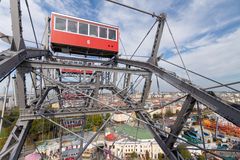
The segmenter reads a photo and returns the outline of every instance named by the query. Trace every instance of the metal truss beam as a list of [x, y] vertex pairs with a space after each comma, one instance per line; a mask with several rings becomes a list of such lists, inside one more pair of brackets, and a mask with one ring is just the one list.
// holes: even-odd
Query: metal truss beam
[[[96, 98], [99, 90], [100, 88], [100, 80], [101, 72], [95, 72], [94, 74], [93, 72], [92, 78], [91, 76], [90, 82], [94, 88], [95, 89], [86, 89], [87, 93], [87, 95], [91, 95], [89, 96]], [[87, 108], [91, 108], [93, 105], [93, 103], [97, 104], [92, 100], [93, 99], [87, 98], [85, 102], [86, 109]], [[84, 82], [85, 83], [86, 83], [85, 79]], [[84, 76], [85, 78], [85, 73]]]
[[176, 141], [177, 137], [171, 136], [174, 135], [179, 135], [187, 120], [187, 119], [192, 111], [196, 101], [195, 99], [190, 96], [192, 95], [188, 95], [184, 102], [180, 112], [178, 113], [177, 118], [173, 126], [171, 126], [171, 131], [167, 139], [166, 138], [166, 143], [169, 148], [173, 148], [174, 144]]
[[57, 60], [55, 61], [73, 61], [88, 62], [96, 63], [105, 64], [111, 64], [112, 62], [111, 60], [109, 61], [100, 60], [96, 59], [91, 59], [76, 57], [70, 57], [58, 56], [53, 56], [52, 58]]
[[[156, 141], [167, 156], [168, 157], [172, 160], [177, 160], [177, 159], [175, 155], [179, 153], [177, 151], [173, 151], [166, 145], [165, 141], [167, 137], [162, 133], [154, 127], [151, 126], [154, 126], [154, 123], [148, 115], [142, 111], [135, 111], [136, 114], [138, 118], [142, 120], [151, 125], [146, 125], [148, 129], [149, 129], [153, 136]], [[112, 92], [115, 93], [119, 93], [118, 96], [119, 97], [123, 100], [128, 104], [129, 104], [131, 108], [136, 109], [134, 108], [139, 108], [139, 106], [144, 106], [142, 105], [137, 104], [123, 92], [119, 92], [120, 90], [119, 88], [115, 87], [113, 89], [112, 87]], [[178, 157], [180, 157], [179, 159], [182, 157], [180, 156]]]
[[[21, 14], [20, 0], [10, 0], [10, 9], [11, 7], [10, 13], [11, 11], [12, 29], [13, 35], [12, 37], [8, 36], [7, 35], [8, 41], [12, 40], [11, 45], [11, 51], [18, 51], [12, 55], [13, 56], [14, 54], [18, 54], [18, 52], [24, 49], [26, 49], [26, 47], [24, 43], [23, 36], [22, 31], [23, 33], [22, 26], [22, 21], [21, 17], [22, 13]], [[25, 53], [22, 55], [18, 55], [19, 57], [18, 64], [20, 64], [23, 57], [24, 58], [32, 58], [36, 57], [43, 56], [42, 51], [37, 49], [28, 49], [27, 53]], [[34, 50], [38, 52], [33, 53]], [[6, 35], [2, 34], [2, 35], [6, 37]], [[16, 60], [13, 62], [17, 62]], [[48, 50], [47, 52], [49, 52]]]
[[[11, 50], [16, 52], [5, 51], [3, 54], [7, 54], [7, 58], [0, 61], [0, 81], [1, 81], [15, 69], [18, 65], [22, 63], [25, 58], [26, 60], [27, 54], [27, 53], [25, 49], [26, 48], [23, 40], [22, 31], [21, 13], [20, 4], [20, 0], [10, 0], [11, 15], [12, 23], [13, 38], [11, 44]], [[31, 121], [27, 121], [23, 122], [19, 120], [18, 120], [6, 142], [3, 147], [0, 153], [0, 159], [2, 160], [6, 160], [10, 159], [13, 160], [17, 160], [20, 154], [22, 147], [23, 146], [27, 136], [29, 129], [30, 131]], [[18, 68], [16, 74], [16, 90], [17, 94], [16, 97], [16, 101], [20, 109], [20, 114], [22, 109], [27, 109], [26, 100], [25, 77], [25, 75], [26, 71], [21, 68]]]
[[[180, 155], [180, 157], [178, 156], [179, 154], [177, 150], [173, 150], [167, 146], [166, 141], [165, 143], [166, 136], [157, 129], [154, 127], [154, 123], [148, 115], [147, 113], [140, 111], [136, 111], [136, 116], [140, 119], [148, 123], [145, 124], [147, 127], [154, 137], [154, 138], [161, 148], [168, 158], [172, 160], [182, 159]], [[159, 48], [163, 30], [165, 20], [165, 16], [163, 15], [164, 18], [158, 19], [159, 21], [157, 29], [153, 46], [151, 56], [148, 61], [149, 63], [154, 65], [157, 66], [157, 55]], [[141, 99], [141, 106], [144, 106], [147, 98], [148, 98], [149, 92], [151, 87], [152, 79], [152, 72], [147, 78], [146, 76], [145, 85], [144, 83], [143, 93]], [[177, 154], [177, 158], [176, 156]]]
[[[128, 88], [130, 86], [131, 74], [129, 73], [124, 75], [124, 79], [123, 88]], [[126, 68], [128, 69], [131, 67], [127, 65]]]
[[[26, 121], [24, 122], [19, 119], [18, 120], [6, 142], [0, 154], [0, 159], [6, 160], [5, 159], [17, 160], [20, 154], [21, 150], [31, 126], [32, 121]], [[26, 99], [25, 76], [26, 70], [20, 67], [17, 69], [16, 76], [16, 93], [17, 91], [16, 97], [16, 101], [19, 107], [20, 113], [21, 115], [21, 111], [27, 109], [28, 107], [26, 104]]]
[[[7, 160], [7, 159], [16, 160], [19, 156], [31, 126], [33, 119], [50, 118], [64, 118], [78, 116], [84, 116], [94, 114], [116, 112], [116, 109], [119, 111], [135, 111], [138, 118], [146, 122], [146, 125], [168, 158], [172, 160], [178, 159], [178, 152], [172, 148], [177, 138], [171, 135], [178, 135], [192, 110], [196, 100], [208, 106], [214, 111], [240, 127], [240, 118], [239, 120], [240, 111], [213, 96], [201, 89], [193, 85], [185, 80], [181, 79], [174, 74], [165, 70], [162, 68], [157, 67], [157, 55], [165, 21], [165, 15], [158, 16], [151, 14], [157, 18], [159, 22], [154, 42], [151, 56], [147, 62], [149, 63], [119, 59], [117, 61], [130, 67], [125, 68], [121, 68], [114, 65], [114, 61], [111, 60], [107, 62], [95, 60], [92, 60], [92, 62], [100, 63], [102, 66], [94, 64], [92, 66], [73, 64], [66, 64], [63, 62], [56, 62], [29, 60], [26, 59], [39, 57], [48, 55], [50, 51], [40, 50], [27, 50], [24, 43], [22, 33], [21, 11], [20, 6], [20, 0], [10, 0], [11, 10], [13, 37], [3, 37], [6, 42], [12, 41], [11, 44], [11, 51], [5, 51], [3, 56], [0, 57], [0, 82], [8, 75], [17, 68], [17, 78], [16, 83], [17, 97], [16, 101], [20, 109], [20, 116], [0, 154], [0, 159]], [[63, 108], [60, 98], [60, 89], [58, 88], [49, 86], [42, 95], [42, 92], [32, 112], [26, 102], [25, 71], [26, 68], [55, 69], [59, 69], [64, 68], [84, 70], [92, 70], [97, 72], [124, 72], [127, 76], [124, 86], [124, 88], [130, 85], [130, 75], [135, 74], [147, 76], [143, 91], [143, 95], [140, 103], [134, 102], [125, 92], [121, 92], [117, 87], [109, 87], [110, 90], [115, 93], [126, 102], [129, 106], [119, 106], [115, 109], [105, 106], [99, 107], [96, 103], [90, 104], [86, 107], [67, 108]], [[147, 108], [143, 107], [150, 91], [152, 74], [153, 73], [177, 88], [180, 90], [189, 94], [184, 103], [182, 109], [179, 114], [176, 122], [171, 130], [171, 134], [167, 137], [155, 125], [147, 113], [142, 112]], [[46, 97], [51, 89], [56, 89], [58, 96], [58, 100], [60, 104], [60, 108], [56, 111], [47, 109], [41, 107]], [[92, 89], [94, 90], [93, 99], [97, 99], [98, 92], [101, 87], [99, 74], [97, 74], [95, 87]], [[84, 150], [98, 134], [107, 122], [102, 126], [99, 130], [92, 138], [81, 152], [80, 157]], [[79, 61], [79, 58], [55, 57], [54, 58], [62, 60], [75, 60]], [[62, 83], [59, 88], [68, 88]], [[130, 69], [131, 66], [137, 67], [142, 69]], [[84, 89], [91, 90], [91, 84]], [[91, 60], [82, 59], [82, 61], [91, 61]], [[179, 158], [182, 159], [181, 155]]]
[[88, 141], [83, 148], [79, 153], [79, 155], [75, 158], [78, 160], [78, 158], [81, 157], [79, 156], [83, 154], [88, 147], [99, 134], [104, 128], [111, 119], [113, 115], [111, 115], [102, 125], [98, 130]]
[[159, 145], [168, 158], [172, 160], [176, 160], [179, 158], [177, 158], [172, 150], [172, 149], [169, 148], [165, 142], [166, 137], [161, 133], [162, 132], [151, 126], [152, 125], [154, 125], [154, 123], [151, 119], [147, 114], [148, 113], [140, 112], [136, 112], [137, 117], [142, 120], [146, 122], [151, 125], [146, 125], [156, 141]]
[[111, 88], [110, 89], [113, 93], [114, 94], [121, 98], [121, 99], [129, 105], [134, 109], [135, 107], [135, 109], [138, 108], [143, 108], [145, 107], [140, 107], [139, 103], [138, 103], [134, 101], [128, 96], [127, 96], [126, 92], [121, 91], [121, 89], [120, 89], [116, 86], [114, 86]]
[[166, 17], [165, 14], [161, 14], [158, 19], [159, 23], [158, 21], [158, 24], [156, 32], [154, 41], [152, 49], [152, 52], [150, 57], [148, 61], [150, 63], [157, 66], [157, 61], [158, 63], [157, 57], [160, 45], [160, 43], [162, 36], [164, 25]]
[[[71, 107], [59, 108], [56, 112], [56, 110], [49, 111], [49, 112], [42, 110], [37, 110], [40, 112], [46, 116], [46, 117], [51, 118], [55, 117], [56, 118], [73, 117], [77, 117], [85, 115], [90, 115], [106, 113], [111, 113], [115, 111], [117, 111], [116, 110], [112, 108], [95, 106], [96, 107], [89, 108], [85, 106], [77, 106], [73, 108]], [[142, 107], [135, 102], [130, 98], [123, 92], [121, 92], [121, 90], [115, 86], [110, 86], [112, 87], [104, 88], [111, 91], [115, 94], [118, 93], [117, 95], [121, 97], [120, 98], [124, 99], [125, 102], [128, 102], [129, 106], [116, 106], [115, 108], [119, 110], [120, 111], [127, 111], [125, 112], [134, 111], [139, 111], [148, 110], [148, 109], [142, 106]], [[20, 119], [24, 121], [24, 120], [28, 120], [41, 119], [41, 117], [37, 112], [33, 113], [29, 113], [29, 110], [28, 110], [21, 112], [24, 114], [21, 114]], [[153, 109], [159, 109], [162, 107], [160, 106], [153, 106]], [[51, 102], [54, 103], [56, 103], [56, 101]], [[133, 104], [136, 107], [132, 107]], [[61, 103], [61, 101], [57, 101], [60, 103]], [[39, 101], [39, 98], [36, 100]], [[61, 86], [61, 87], [65, 88], [62, 86]]]
[[[95, 88], [93, 92], [93, 96], [96, 100], [98, 98], [99, 94], [99, 92], [101, 81], [100, 77], [102, 73], [101, 72], [97, 72], [96, 74], [95, 83]], [[91, 102], [93, 104], [91, 105], [90, 103], [89, 107], [92, 107], [92, 105], [97, 106], [98, 106], [98, 103], [95, 101]], [[102, 80], [103, 82], [103, 79]]]
[[[11, 159], [12, 160], [17, 160], [20, 154], [25, 141], [27, 137], [29, 131], [31, 127], [32, 121], [34, 119], [29, 119], [25, 121], [21, 120], [21, 115], [23, 115], [25, 111], [30, 112], [29, 108], [26, 104], [26, 99], [25, 80], [25, 76], [26, 70], [23, 68], [19, 67], [17, 70], [16, 75], [16, 87], [17, 95], [16, 100], [18, 105], [20, 109], [20, 116], [6, 142], [3, 148], [0, 153], [0, 159], [5, 160]], [[45, 90], [44, 95], [36, 99], [36, 109], [39, 109], [41, 105], [45, 99], [48, 93], [51, 89], [56, 89], [56, 87], [50, 87]]]
[[13, 43], [12, 42], [12, 36], [5, 35], [4, 33], [0, 32], [0, 39], [5, 42], [9, 44]]
[[[149, 57], [148, 62], [152, 64], [157, 66], [157, 56], [159, 49], [163, 31], [165, 20], [165, 16], [164, 14], [159, 16], [162, 18], [158, 18], [158, 24], [156, 32], [154, 41], [150, 58]], [[141, 98], [141, 104], [144, 105], [145, 105], [145, 102], [148, 97], [152, 82], [152, 73], [147, 77], [146, 78], [143, 90], [143, 94]]]
[[[106, 107], [102, 107], [84, 108], [85, 107], [81, 108], [75, 107], [77, 108], [67, 108], [59, 109], [58, 111], [54, 112], [54, 110], [47, 112], [40, 113], [49, 118], [62, 118], [77, 117], [85, 115], [90, 115], [107, 113], [111, 113], [117, 110], [114, 110], [116, 109]], [[28, 110], [25, 111], [25, 113], [21, 114], [20, 118], [22, 121], [38, 119], [41, 119], [41, 115], [37, 113], [36, 114], [32, 113], [28, 113], [27, 114]], [[139, 111], [146, 110], [146, 108], [133, 108], [129, 106], [118, 106], [116, 107], [118, 111], [123, 111], [127, 112], [132, 111]], [[40, 110], [39, 112], [41, 112]]]
[[27, 50], [23, 49], [19, 51], [13, 51], [7, 50], [0, 53], [0, 55], [4, 56], [4, 60], [3, 58], [0, 62], [0, 82], [21, 64], [25, 59], [38, 57], [45, 56], [48, 54], [48, 51], [44, 50], [26, 49]]
[[26, 57], [27, 53], [25, 50], [22, 50], [18, 52], [6, 51], [2, 52], [2, 54], [7, 56], [7, 58], [6, 58], [1, 61], [0, 62], [0, 81], [1, 81], [7, 76], [20, 64], [21, 64]]
[[18, 50], [24, 49], [26, 48], [23, 40], [22, 29], [21, 9], [20, 4], [20, 0], [10, 0], [10, 8], [12, 24], [13, 38], [11, 46], [11, 50], [16, 51], [20, 51]]
[[147, 98], [148, 98], [151, 86], [152, 80], [151, 81], [152, 77], [152, 75], [151, 73], [148, 77], [147, 76], [145, 81], [143, 90], [141, 100], [141, 105], [144, 106]]
[[212, 110], [228, 120], [229, 121], [240, 127], [240, 118], [239, 120], [240, 114], [240, 110], [237, 109], [221, 100], [221, 99], [215, 97], [211, 95], [202, 89], [197, 87], [197, 86], [192, 84], [186, 80], [179, 77], [174, 73], [166, 70], [162, 68], [158, 67], [146, 62], [137, 61], [122, 59], [118, 59], [118, 62], [123, 64], [130, 65], [148, 70], [151, 72], [156, 74], [156, 75], [181, 91], [189, 94], [195, 99], [203, 104], [207, 106]]
[[22, 146], [23, 146], [26, 139], [26, 138], [31, 126], [31, 121], [24, 121], [18, 120], [7, 140], [3, 148], [0, 153], [0, 159], [3, 160], [17, 160], [21, 152]]
[[50, 90], [51, 92], [52, 89], [56, 89], [58, 87], [48, 87], [43, 91], [43, 95], [40, 96], [38, 101], [34, 109], [39, 110], [40, 109], [42, 104], [46, 98]]
[[[66, 86], [67, 84], [69, 87], [73, 87], [77, 89], [94, 89], [97, 87], [93, 84], [95, 83], [89, 83], [91, 84], [87, 83], [83, 83], [79, 84], [79, 82], [66, 82]], [[113, 87], [113, 85], [107, 84], [103, 84], [99, 86], [99, 89], [108, 89]], [[55, 85], [49, 84], [45, 86], [52, 87], [57, 86]], [[65, 83], [65, 82], [61, 82], [64, 83]]]
[[138, 69], [129, 69], [117, 67], [98, 66], [92, 66], [72, 64], [67, 64], [56, 62], [52, 62], [34, 61], [28, 61], [24, 63], [24, 66], [27, 67], [39, 68], [48, 69], [62, 69], [60, 68], [71, 69], [87, 70], [100, 71], [117, 72], [119, 72], [130, 73], [142, 75], [148, 75], [149, 73], [150, 72]]

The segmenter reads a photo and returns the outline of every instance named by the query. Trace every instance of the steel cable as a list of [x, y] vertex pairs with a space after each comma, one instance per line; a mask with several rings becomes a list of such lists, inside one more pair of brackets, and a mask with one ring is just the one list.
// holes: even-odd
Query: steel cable
[[169, 25], [166, 19], [165, 21], [167, 25], [167, 27], [172, 39], [175, 46], [175, 50], [176, 49], [181, 61], [186, 73], [189, 80], [190, 82], [191, 80], [187, 70], [184, 62], [181, 55], [175, 40]]
[[[136, 54], [138, 50], [141, 46], [145, 40], [152, 30], [157, 22], [158, 21], [155, 21], [148, 31], [143, 38], [133, 53], [129, 59], [130, 61], [132, 59], [135, 54]], [[122, 74], [119, 81], [118, 80], [117, 86], [118, 86], [122, 79], [124, 75], [125, 74]]]
[[[120, 91], [113, 95], [114, 96], [120, 93], [124, 90], [126, 89], [124, 89]], [[137, 76], [139, 77], [134, 81], [136, 82], [139, 78], [141, 76]], [[113, 114], [117, 112], [117, 110], [115, 110]], [[127, 92], [129, 92], [131, 90], [129, 89]], [[112, 114], [111, 118], [113, 116]], [[136, 84], [136, 83], [135, 82], [135, 84]], [[139, 84], [139, 83], [138, 82], [138, 84]], [[42, 116], [42, 115], [41, 114], [41, 116]], [[110, 119], [109, 118], [109, 120], [110, 120]], [[114, 155], [113, 154], [113, 156], [114, 156]]]
[[25, 1], [27, 9], [29, 15], [30, 21], [32, 28], [35, 40], [37, 48], [39, 48], [36, 34], [35, 30], [32, 19], [31, 13], [29, 7], [28, 1], [26, 0]]
[[[201, 77], [208, 80], [216, 83], [220, 85], [220, 86], [224, 86], [234, 91], [239, 92], [240, 92], [239, 90], [233, 88], [228, 86], [228, 85], [232, 85], [240, 83], [240, 81], [227, 84], [224, 84], [213, 79], [200, 74], [191, 70], [187, 69], [187, 71], [191, 73]], [[161, 59], [161, 61], [162, 61], [177, 67], [181, 69], [185, 69], [184, 68], [176, 64], [171, 62], [164, 59]], [[207, 91], [207, 89], [211, 89], [214, 87], [208, 87], [210, 88], [205, 88]]]
[[[81, 94], [82, 94], [102, 104], [103, 105], [104, 105], [112, 109], [116, 110], [121, 113], [139, 121], [147, 125], [151, 126], [151, 127], [163, 132], [169, 135], [171, 135], [176, 138], [186, 143], [196, 147], [209, 153], [213, 155], [218, 157], [223, 158], [223, 157], [217, 154], [211, 152], [193, 143], [189, 142], [186, 140], [182, 138], [178, 137], [178, 135], [173, 134], [166, 131], [162, 129], [155, 126], [154, 125], [139, 118], [131, 116], [115, 107], [109, 106], [111, 105], [106, 104], [98, 99], [93, 97], [89, 96], [82, 92]], [[60, 82], [55, 82], [57, 81], [53, 80], [52, 79], [41, 74], [42, 77], [43, 75], [43, 78], [51, 83], [56, 84], [62, 86], [64, 85]], [[80, 90], [71, 87], [63, 86], [66, 87], [75, 91], [79, 91]], [[41, 116], [42, 116], [42, 114], [38, 114]], [[40, 73], [35, 73], [38, 74]]]

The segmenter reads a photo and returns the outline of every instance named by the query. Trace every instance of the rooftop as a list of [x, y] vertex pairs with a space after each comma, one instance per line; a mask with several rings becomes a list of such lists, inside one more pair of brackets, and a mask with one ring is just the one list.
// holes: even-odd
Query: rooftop
[[137, 133], [137, 139], [153, 139], [153, 137], [151, 133], [146, 129], [141, 127], [134, 127], [127, 124], [122, 124], [120, 125], [119, 125], [115, 127], [115, 131], [119, 134], [124, 135], [126, 135], [130, 137], [135, 138]]

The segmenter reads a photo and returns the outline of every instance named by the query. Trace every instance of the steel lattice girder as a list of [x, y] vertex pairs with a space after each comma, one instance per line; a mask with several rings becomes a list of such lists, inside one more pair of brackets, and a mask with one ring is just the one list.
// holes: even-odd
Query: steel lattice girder
[[28, 61], [24, 63], [23, 66], [28, 67], [38, 68], [47, 69], [62, 69], [60, 68], [69, 69], [74, 69], [85, 70], [102, 71], [120, 72], [129, 73], [137, 74], [142, 75], [148, 75], [149, 73], [148, 71], [137, 69], [129, 69], [117, 67], [98, 66], [79, 65], [75, 64], [67, 64], [56, 62], [37, 61], [36, 61]]
[[155, 128], [151, 126], [152, 124], [153, 126], [154, 124], [154, 123], [151, 119], [146, 113], [142, 112], [136, 112], [137, 117], [144, 121], [151, 125], [150, 125], [146, 125], [154, 137], [154, 138], [159, 145], [166, 155], [166, 156], [172, 160], [176, 160], [178, 159], [175, 155], [174, 150], [173, 150], [167, 146], [167, 144], [165, 142], [166, 138], [160, 131]]
[[[30, 129], [32, 121], [26, 121], [24, 122], [18, 119], [18, 120], [7, 140], [0, 154], [0, 159], [9, 159], [14, 160], [18, 159], [19, 156], [23, 145], [26, 139], [28, 133]], [[25, 78], [26, 70], [20, 67], [18, 69], [17, 67], [16, 78], [16, 101], [20, 109], [20, 111], [26, 109], [27, 109], [26, 101], [26, 97]]]
[[0, 55], [4, 55], [5, 58], [0, 61], [0, 82], [14, 70], [18, 66], [26, 59], [30, 58], [34, 58], [38, 57], [45, 56], [48, 54], [48, 51], [44, 50], [32, 49], [22, 49], [22, 50], [14, 52], [9, 50], [1, 52]]
[[[118, 111], [127, 111], [125, 112], [132, 111], [137, 111], [146, 110], [146, 108], [133, 108], [129, 106], [118, 106], [117, 105], [116, 109], [111, 108], [105, 107], [100, 108], [100, 107], [87, 108], [81, 107], [83, 108], [69, 108], [59, 109], [58, 113], [53, 111], [51, 112], [41, 113], [41, 110], [39, 110], [40, 113], [49, 118], [54, 118], [52, 117], [58, 118], [73, 117], [77, 117], [85, 115], [90, 115], [106, 113], [110, 113], [116, 111], [117, 108]], [[41, 114], [40, 116], [37, 112], [36, 114], [32, 113], [21, 114], [20, 118], [22, 121], [38, 119], [41, 119]], [[44, 112], [44, 110], [42, 111]], [[26, 111], [27, 113], [27, 110]]]
[[[21, 119], [21, 115], [23, 115], [23, 111], [29, 110], [29, 108], [22, 108], [20, 113], [20, 117], [16, 123], [16, 124], [11, 132], [11, 133], [8, 138], [6, 143], [1, 151], [0, 155], [0, 159], [18, 159], [19, 156], [21, 151], [22, 147], [23, 146], [29, 131], [31, 127], [32, 121], [34, 119], [30, 119], [26, 120]], [[39, 109], [41, 105], [47, 96], [48, 92], [52, 89], [56, 90], [58, 88], [54, 87], [50, 87], [45, 89], [44, 95], [40, 96], [42, 97], [37, 98], [36, 108], [38, 108]], [[23, 103], [22, 106], [24, 103], [24, 102], [20, 102]], [[22, 91], [22, 86], [21, 89]], [[21, 99], [23, 99], [22, 97]]]
[[[146, 125], [154, 137], [154, 138], [159, 145], [167, 156], [171, 159], [175, 160], [177, 159], [175, 155], [176, 150], [174, 151], [173, 151], [169, 148], [165, 142], [165, 141], [167, 137], [162, 134], [159, 130], [156, 130], [156, 128], [152, 126], [154, 123], [147, 114], [142, 111], [136, 111], [136, 114], [138, 118], [146, 122]], [[121, 93], [119, 88], [115, 87], [113, 89], [112, 87], [112, 92], [115, 93], [119, 93], [118, 95], [121, 99], [126, 100], [125, 102], [129, 104], [132, 108], [137, 108], [138, 104], [135, 103], [132, 99], [128, 97], [123, 93]], [[128, 98], [125, 98], [126, 97]]]
[[177, 139], [178, 138], [171, 135], [179, 135], [190, 114], [192, 111], [195, 104], [196, 100], [189, 95], [188, 95], [184, 102], [182, 107], [179, 113], [178, 112], [177, 118], [173, 126], [171, 126], [171, 131], [169, 135], [166, 140], [166, 143], [169, 148], [173, 148], [173, 146]]
[[[35, 112], [29, 112], [29, 109], [28, 109], [24, 111], [23, 109], [23, 113], [27, 113], [25, 114], [20, 115], [20, 119], [25, 121], [26, 120], [41, 119], [41, 115], [37, 114], [38, 110], [41, 114], [42, 111], [46, 113], [42, 113], [43, 114], [47, 117], [49, 118], [53, 117], [57, 118], [70, 117], [75, 117], [85, 115], [93, 115], [99, 113], [109, 113], [113, 112], [117, 109], [119, 110], [120, 111], [140, 111], [147, 110], [147, 108], [145, 108], [132, 101], [130, 98], [125, 98], [125, 94], [124, 96], [122, 91], [122, 94], [117, 94], [123, 99], [127, 102], [131, 104], [132, 105], [121, 106], [114, 107], [116, 108], [116, 109], [107, 107], [101, 107], [101, 108], [96, 106], [96, 107], [87, 108], [86, 106], [77, 106], [73, 108], [72, 107], [60, 108], [60, 109], [56, 111], [52, 110], [51, 112], [46, 112], [44, 110], [45, 109], [41, 110], [39, 108], [33, 109]], [[113, 86], [109, 87], [105, 87], [105, 89], [112, 91], [115, 93], [119, 93], [120, 91], [117, 87]], [[157, 106], [153, 106], [153, 109], [159, 109], [162, 107]], [[40, 101], [41, 97], [40, 97], [35, 100], [33, 100], [33, 102]], [[53, 89], [57, 87], [55, 86], [56, 87], [51, 87], [48, 89], [46, 89], [46, 91], [49, 91], [49, 89]], [[50, 103], [47, 104], [55, 103], [58, 101], [54, 101]], [[39, 106], [42, 104], [40, 103], [39, 102], [37, 106]], [[60, 88], [64, 88], [64, 86], [60, 86]], [[130, 106], [133, 105], [136, 107], [134, 107]]]
[[176, 73], [173, 73], [164, 69], [150, 64], [151, 63], [137, 61], [122, 59], [118, 59], [118, 62], [123, 64], [130, 65], [141, 68], [149, 70], [151, 72], [156, 74], [156, 75], [181, 91], [189, 94], [198, 101], [207, 106], [212, 110], [228, 120], [229, 121], [240, 127], [240, 118], [239, 120], [240, 114], [240, 110], [237, 109], [226, 103], [220, 99], [217, 98], [211, 95], [205, 91], [190, 83], [185, 80], [183, 80], [179, 77], [174, 74]]
[[0, 159], [3, 160], [17, 160], [19, 156], [23, 145], [25, 141], [31, 126], [31, 122], [33, 121], [24, 121], [18, 120], [7, 140], [3, 148], [0, 153]]

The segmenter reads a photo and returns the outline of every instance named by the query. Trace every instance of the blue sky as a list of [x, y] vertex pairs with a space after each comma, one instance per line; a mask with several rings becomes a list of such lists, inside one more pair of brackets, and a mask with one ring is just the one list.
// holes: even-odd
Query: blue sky
[[[215, 79], [224, 83], [226, 83], [240, 80], [240, 5], [240, 1], [236, 0], [190, 0], [182, 1], [178, 0], [174, 1], [166, 0], [143, 0], [139, 1], [133, 0], [118, 0], [118, 2], [124, 3], [144, 10], [158, 14], [163, 12], [167, 14], [167, 19], [182, 55], [185, 63], [188, 68]], [[105, 1], [97, 0], [74, 0], [70, 1], [50, 0], [29, 0], [34, 23], [39, 40], [41, 40], [45, 24], [45, 17], [49, 15], [52, 11], [111, 24], [120, 26], [121, 38], [128, 54], [132, 54], [140, 41], [150, 27], [154, 22], [154, 18], [122, 7]], [[161, 43], [159, 54], [164, 54], [164, 57], [170, 61], [181, 65], [179, 58], [176, 54], [172, 40], [166, 26], [165, 26]], [[11, 25], [8, 0], [3, 0], [0, 4], [0, 31], [7, 34], [11, 35]], [[33, 40], [32, 32], [24, 3], [22, 3], [23, 11], [23, 16], [24, 38], [29, 40]], [[150, 54], [155, 32], [155, 27], [154, 29], [139, 50], [138, 55], [148, 56]], [[191, 75], [191, 79], [196, 83], [205, 88], [214, 84]], [[182, 77], [186, 77], [185, 72], [161, 62], [160, 61], [159, 65], [176, 72]], [[9, 46], [0, 41], [0, 50], [7, 49]], [[170, 90], [173, 89], [162, 82], [164, 90]], [[240, 89], [239, 84], [234, 87]], [[123, 53], [122, 48], [120, 48], [121, 55]]]

